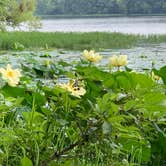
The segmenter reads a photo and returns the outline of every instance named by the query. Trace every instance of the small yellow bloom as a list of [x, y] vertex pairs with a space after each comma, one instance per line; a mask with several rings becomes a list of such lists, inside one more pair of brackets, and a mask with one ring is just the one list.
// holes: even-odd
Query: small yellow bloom
[[11, 86], [16, 86], [19, 82], [21, 75], [20, 71], [17, 69], [12, 69], [10, 64], [8, 64], [6, 68], [7, 69], [1, 68], [0, 67], [0, 72], [2, 75], [2, 80], [3, 78], [6, 82], [7, 80], [7, 83]]
[[44, 65], [48, 67], [49, 66], [53, 63], [52, 62], [51, 60], [45, 60], [44, 63]]
[[86, 92], [86, 90], [82, 87], [81, 87], [78, 85], [77, 85], [76, 81], [72, 80], [70, 81], [66, 84], [59, 84], [58, 86], [61, 88], [66, 90], [70, 92], [71, 94], [72, 95], [78, 97], [79, 99], [81, 95], [82, 97]]
[[98, 54], [100, 53], [95, 53], [95, 51], [93, 50], [87, 51], [89, 50], [84, 50], [83, 53], [83, 57], [87, 60], [91, 62], [97, 62], [101, 60], [102, 58], [103, 57]]
[[127, 65], [128, 61], [127, 60], [127, 55], [122, 55], [118, 56], [114, 55], [114, 56], [110, 58], [110, 65], [116, 67], [118, 67]]
[[159, 81], [160, 79], [160, 78], [157, 74], [156, 76], [152, 70], [151, 76], [153, 80]]

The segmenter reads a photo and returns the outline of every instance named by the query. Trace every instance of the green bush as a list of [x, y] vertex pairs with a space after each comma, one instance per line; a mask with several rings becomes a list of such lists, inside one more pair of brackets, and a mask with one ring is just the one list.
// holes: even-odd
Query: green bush
[[[111, 71], [103, 70], [93, 64], [82, 60], [78, 63], [70, 64], [62, 61], [55, 63], [39, 63], [39, 61], [29, 58], [24, 61], [21, 68], [22, 72], [22, 76], [19, 85], [12, 87], [8, 85], [2, 80], [0, 92], [0, 161], [1, 165], [20, 165], [24, 166], [41, 165], [58, 165], [62, 166], [75, 165], [85, 166], [89, 165], [100, 166], [114, 165], [118, 166], [137, 165], [144, 165], [161, 166], [166, 164], [165, 155], [166, 138], [165, 127], [166, 106], [165, 83], [166, 76], [163, 71], [165, 67], [158, 70], [153, 69], [156, 75], [158, 71], [163, 81], [155, 81], [148, 73], [139, 73], [123, 70]], [[82, 88], [86, 89], [86, 93], [78, 97], [74, 94]], [[62, 88], [65, 84], [66, 79], [71, 81], [69, 83], [71, 89], [66, 89]]]

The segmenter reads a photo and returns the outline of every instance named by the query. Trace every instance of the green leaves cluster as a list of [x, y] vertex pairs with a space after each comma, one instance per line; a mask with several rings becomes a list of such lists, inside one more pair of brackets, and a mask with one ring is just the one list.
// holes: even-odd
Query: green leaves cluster
[[[24, 74], [18, 87], [10, 87], [6, 85], [2, 86], [0, 90], [0, 163], [7, 165], [37, 165], [95, 165], [93, 166], [102, 165], [106, 166], [113, 165], [149, 165], [160, 166], [166, 163], [165, 157], [166, 135], [165, 130], [166, 110], [165, 79], [164, 67], [159, 70], [153, 70], [162, 77], [163, 82], [155, 82], [149, 74], [126, 71], [117, 71], [111, 72], [87, 63], [83, 61], [71, 64], [62, 61], [55, 63], [43, 64], [33, 59], [29, 59], [29, 65], [22, 64], [22, 70]], [[64, 82], [69, 79], [74, 79], [85, 84], [86, 94], [80, 98], [73, 96], [68, 92], [60, 88], [56, 85], [59, 81]], [[43, 60], [46, 57], [42, 56]]]
[[37, 11], [35, 11], [39, 14], [46, 15], [92, 15], [113, 14], [122, 14], [126, 15], [135, 14], [165, 14], [166, 12], [166, 2], [162, 0], [157, 0], [159, 1], [153, 0], [103, 0], [47, 0], [47, 2], [44, 0], [37, 0]]
[[0, 0], [0, 30], [2, 31], [6, 31], [7, 26], [12, 27], [14, 28], [18, 26], [22, 23], [28, 23], [28, 24], [32, 29], [32, 27], [36, 27], [36, 29], [39, 25], [39, 22], [37, 22], [37, 19], [33, 14], [35, 10], [35, 0], [11, 0]]

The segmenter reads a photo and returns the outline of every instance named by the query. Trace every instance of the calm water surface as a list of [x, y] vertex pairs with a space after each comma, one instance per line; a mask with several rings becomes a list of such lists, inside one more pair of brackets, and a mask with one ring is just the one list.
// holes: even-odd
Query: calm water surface
[[[162, 16], [157, 16], [153, 17], [147, 16], [149, 17], [121, 17], [99, 18], [93, 18], [57, 19], [43, 20], [43, 28], [39, 31], [50, 32], [60, 31], [65, 32], [91, 32], [95, 31], [110, 32], [118, 32], [136, 34], [146, 34], [144, 35], [153, 34], [166, 34], [166, 17]], [[106, 66], [108, 62], [108, 58], [115, 54], [124, 54], [128, 55], [129, 60], [128, 67], [132, 68], [139, 71], [142, 71], [148, 68], [148, 69], [152, 67], [152, 62], [155, 61], [156, 63], [156, 67], [159, 68], [162, 66], [166, 65], [166, 43], [160, 43], [162, 44], [148, 45], [143, 45], [128, 49], [111, 49], [99, 51], [102, 56], [103, 54], [103, 58], [99, 65]], [[59, 50], [53, 50], [48, 53], [51, 55], [51, 60], [56, 61], [62, 59], [68, 62], [73, 61], [79, 61], [81, 57], [81, 52], [77, 51], [63, 51], [62, 55]], [[27, 59], [29, 56], [29, 52], [19, 52], [17, 57], [15, 56], [10, 57], [9, 54], [5, 54], [1, 55], [0, 59], [2, 64], [4, 63], [14, 63], [17, 67], [18, 61], [22, 62], [26, 60], [26, 56], [21, 56], [27, 54]], [[37, 58], [41, 63], [45, 59], [37, 57], [32, 56], [32, 58]], [[42, 52], [38, 52], [37, 54], [42, 54]]]
[[[108, 59], [112, 56], [115, 55], [124, 54], [128, 55], [128, 67], [133, 69], [137, 71], [141, 71], [152, 68], [152, 62], [155, 62], [155, 68], [159, 68], [166, 65], [166, 44], [162, 43], [164, 44], [158, 44], [150, 45], [135, 47], [128, 49], [112, 49], [102, 50], [99, 52], [103, 57], [102, 61], [95, 65], [103, 66], [101, 67], [106, 67], [108, 63]], [[63, 60], [69, 63], [74, 61], [79, 62], [82, 57], [82, 52], [78, 51], [58, 50], [50, 50], [45, 51], [33, 51], [13, 52], [0, 53], [0, 66], [9, 63], [15, 66], [15, 67], [19, 67], [21, 63], [26, 64], [27, 64], [27, 59], [36, 60], [41, 64], [47, 59], [51, 60], [54, 64], [55, 63], [60, 60]], [[45, 54], [43, 53], [47, 52], [52, 56], [49, 58], [44, 58], [39, 55], [41, 55]]]
[[52, 19], [42, 20], [43, 27], [39, 31], [50, 32], [60, 31], [63, 32], [92, 32], [96, 31], [101, 32], [118, 32], [136, 34], [146, 34], [144, 35], [151, 34], [166, 34], [166, 16], [148, 16], [144, 17], [143, 16], [139, 17], [119, 17], [99, 18], [77, 18], [57, 19]]

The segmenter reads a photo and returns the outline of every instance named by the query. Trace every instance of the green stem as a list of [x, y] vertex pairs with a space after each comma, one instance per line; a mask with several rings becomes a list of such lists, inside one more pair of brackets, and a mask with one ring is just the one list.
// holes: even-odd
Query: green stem
[[39, 147], [37, 141], [35, 139], [35, 145], [37, 153], [36, 156], [35, 166], [38, 166], [39, 164], [39, 160], [40, 156]]
[[88, 68], [89, 67], [93, 66], [92, 65], [92, 62], [89, 62]]
[[69, 101], [68, 94], [66, 91], [65, 98], [65, 111], [68, 112], [68, 105]]
[[35, 97], [33, 96], [32, 109], [31, 119], [30, 124], [31, 129], [32, 129], [32, 125], [35, 111]]

